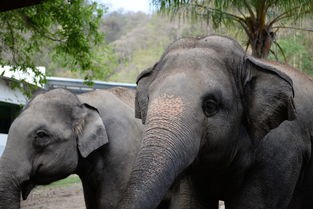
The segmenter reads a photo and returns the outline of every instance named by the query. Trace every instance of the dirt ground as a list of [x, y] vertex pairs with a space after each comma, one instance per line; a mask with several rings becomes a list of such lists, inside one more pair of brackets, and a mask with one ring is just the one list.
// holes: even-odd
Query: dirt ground
[[82, 187], [80, 183], [73, 184], [64, 186], [48, 188], [47, 187], [43, 187], [33, 190], [27, 199], [27, 200], [21, 202], [21, 209], [86, 209], [83, 195]]
[[[43, 187], [33, 190], [29, 196], [26, 201], [22, 201], [21, 205], [21, 209], [86, 209], [83, 195], [82, 187], [80, 183], [76, 183], [74, 184], [51, 188]], [[223, 202], [220, 202], [220, 209], [224, 209], [224, 205]]]

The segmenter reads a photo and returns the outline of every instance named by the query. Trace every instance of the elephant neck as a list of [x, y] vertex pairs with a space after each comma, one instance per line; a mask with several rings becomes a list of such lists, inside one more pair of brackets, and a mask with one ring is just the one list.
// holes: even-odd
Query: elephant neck
[[[87, 209], [100, 208], [102, 208], [99, 202], [99, 199], [101, 199], [101, 194], [98, 192], [101, 191], [102, 183], [101, 179], [104, 177], [104, 167], [105, 154], [106, 152], [104, 147], [103, 149], [103, 147], [96, 150], [90, 154], [90, 155], [85, 158], [84, 159], [81, 155], [79, 158], [78, 167], [77, 165], [76, 173], [80, 178], [81, 179], [84, 192], [84, 197]], [[101, 183], [98, 182], [100, 181]]]
[[94, 151], [88, 156], [84, 159], [81, 155], [79, 158], [79, 161], [77, 166], [76, 173], [80, 178], [83, 184], [83, 187], [88, 186], [90, 190], [91, 189], [96, 191], [101, 186], [99, 183], [99, 179], [103, 178], [105, 162], [106, 148], [102, 147]]
[[91, 184], [97, 185], [96, 180], [94, 183], [93, 180], [95, 180], [95, 177], [102, 174], [104, 163], [105, 155], [104, 153], [105, 151], [103, 147], [101, 147], [93, 152], [88, 156], [85, 158], [81, 156], [79, 157], [79, 161], [76, 170], [76, 174], [78, 174], [82, 180], [89, 180], [87, 181]]

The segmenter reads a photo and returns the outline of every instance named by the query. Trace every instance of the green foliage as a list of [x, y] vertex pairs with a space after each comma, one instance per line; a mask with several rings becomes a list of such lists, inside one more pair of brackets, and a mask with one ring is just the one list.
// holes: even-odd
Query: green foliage
[[121, 63], [119, 67], [123, 68], [110, 77], [110, 81], [124, 82], [129, 83], [135, 83], [136, 79], [140, 72], [147, 68], [151, 66], [159, 59], [162, 54], [164, 50], [165, 46], [159, 48], [155, 45], [150, 45], [150, 47], [145, 49], [138, 49], [132, 52], [132, 58], [127, 62]]
[[116, 11], [105, 15], [101, 23], [101, 29], [105, 34], [105, 38], [108, 42], [112, 42], [117, 40], [119, 39], [125, 34], [136, 27], [140, 25], [146, 24], [149, 20], [149, 16], [144, 13], [140, 12], [132, 13], [134, 12], [125, 12], [122, 10], [118, 11]]
[[[106, 8], [94, 2], [90, 2], [85, 0], [47, 0], [37, 5], [0, 13], [0, 19], [1, 23], [0, 34], [1, 39], [0, 48], [0, 66], [8, 65], [12, 66], [12, 70], [17, 70], [26, 71], [31, 68], [36, 77], [40, 77], [39, 82], [45, 82], [44, 75], [34, 67], [42, 62], [41, 58], [48, 55], [50, 63], [45, 63], [48, 69], [51, 62], [57, 60], [56, 66], [63, 66], [66, 70], [70, 69], [71, 71], [83, 74], [86, 80], [90, 80], [95, 77], [97, 78], [108, 75], [108, 69], [102, 66], [101, 62], [108, 63], [116, 58], [112, 55], [112, 49], [103, 42], [103, 35], [99, 30], [99, 26], [101, 18], [106, 10]], [[100, 46], [104, 48], [102, 52]], [[53, 61], [49, 58], [53, 56]], [[109, 53], [110, 55], [104, 54]], [[46, 54], [41, 53], [46, 52]]]
[[47, 186], [50, 187], [57, 187], [64, 186], [72, 184], [80, 183], [81, 182], [80, 178], [76, 175], [70, 175], [70, 176], [66, 178], [55, 182]]
[[[202, 36], [209, 33], [209, 29], [206, 24], [196, 23], [191, 24], [182, 22], [177, 19], [173, 19], [170, 23], [165, 17], [155, 14], [151, 16], [140, 13], [120, 13], [116, 12], [114, 15], [117, 22], [113, 25], [121, 25], [121, 27], [115, 27], [119, 31], [125, 31], [120, 33], [111, 31], [111, 34], [116, 34], [116, 37], [112, 37], [113, 42], [111, 43], [118, 57], [118, 65], [115, 69], [113, 75], [109, 77], [109, 81], [128, 82], [134, 83], [138, 74], [145, 69], [154, 65], [159, 59], [162, 54], [170, 43], [180, 38], [188, 36]], [[104, 20], [104, 25], [108, 25], [106, 23], [106, 16]], [[119, 20], [123, 21], [124, 25], [120, 24]], [[112, 21], [111, 16], [109, 21]]]
[[[107, 15], [104, 19], [103, 27], [105, 27], [104, 31], [110, 31], [111, 35], [111, 43], [118, 58], [117, 66], [112, 73], [108, 80], [113, 81], [134, 83], [138, 74], [143, 70], [153, 65], [157, 62], [162, 54], [170, 43], [182, 37], [193, 36], [202, 36], [211, 33], [217, 33], [227, 35], [233, 37], [244, 47], [247, 41], [244, 32], [234, 25], [223, 26], [213, 30], [204, 23], [198, 22], [191, 23], [188, 21], [180, 21], [178, 17], [171, 20], [173, 21], [168, 21], [168, 18], [158, 14], [148, 15], [133, 13], [114, 12], [114, 25], [119, 25], [119, 27], [111, 27], [111, 29], [105, 28], [109, 25], [106, 22]], [[313, 54], [313, 38], [310, 33], [305, 31], [283, 30], [277, 38], [278, 42], [286, 52], [287, 61], [296, 68], [308, 73], [312, 72], [313, 67], [311, 58]], [[304, 18], [299, 26], [295, 25], [295, 27], [310, 27], [312, 24], [312, 18]], [[277, 45], [272, 46], [273, 52], [278, 56], [280, 61], [285, 61]], [[108, 19], [112, 24], [112, 16]], [[276, 59], [273, 55], [269, 58]], [[136, 21], [140, 19], [143, 21]]]
[[[64, 56], [60, 56], [54, 53], [52, 54], [48, 52], [47, 54], [41, 53], [37, 56], [44, 54], [44, 59], [37, 61], [38, 65], [42, 65], [47, 67], [47, 76], [54, 76], [65, 77], [78, 78], [85, 79], [88, 83], [92, 79], [100, 80], [104, 80], [111, 75], [118, 64], [117, 62], [118, 58], [113, 48], [105, 42], [93, 47], [90, 52], [91, 54], [91, 62], [92, 68], [84, 71], [84, 73], [80, 70], [74, 70], [64, 63]], [[51, 60], [51, 58], [52, 57], [55, 59]]]
[[59, 180], [47, 185], [43, 185], [36, 187], [36, 191], [37, 190], [48, 188], [53, 188], [67, 186], [73, 184], [80, 184], [81, 182], [81, 181], [78, 175], [74, 174], [72, 175], [71, 175], [66, 178]]
[[313, 75], [313, 64], [312, 55], [309, 50], [310, 50], [309, 45], [306, 44], [306, 40], [303, 35], [289, 35], [289, 36], [281, 38], [278, 42], [284, 52], [284, 56], [277, 47], [274, 47], [274, 49], [278, 55], [277, 57], [271, 56], [270, 55], [270, 59], [274, 59], [278, 58], [279, 61], [283, 62], [287, 61], [287, 63], [299, 70], [305, 72], [305, 73]]

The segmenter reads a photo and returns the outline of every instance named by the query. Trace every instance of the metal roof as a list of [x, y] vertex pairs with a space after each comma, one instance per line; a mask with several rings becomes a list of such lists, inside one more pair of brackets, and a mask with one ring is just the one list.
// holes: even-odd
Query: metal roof
[[[81, 79], [76, 79], [57, 77], [47, 77], [47, 83], [42, 88], [48, 90], [58, 88], [63, 88], [68, 90], [74, 93], [82, 93], [90, 91], [97, 89], [106, 89], [114, 87], [122, 87], [134, 89], [136, 88], [136, 84], [126, 83], [110, 82], [98, 81], [94, 81], [94, 86], [89, 86], [83, 82], [85, 81]], [[19, 89], [12, 89], [8, 83], [14, 78], [8, 78], [0, 75], [0, 102], [4, 102], [14, 104], [21, 105], [25, 105], [28, 99]]]
[[11, 88], [9, 83], [10, 83], [11, 78], [0, 77], [0, 102], [3, 102], [11, 104], [20, 105], [25, 105], [27, 101], [27, 97], [17, 88], [13, 89]]
[[94, 81], [93, 80], [94, 84], [93, 86], [89, 86], [83, 82], [85, 81], [81, 79], [62, 78], [60, 77], [47, 77], [47, 82], [44, 87], [46, 90], [57, 88], [64, 88], [76, 93], [81, 93], [94, 90], [97, 89], [105, 89], [115, 87], [123, 87], [135, 89], [137, 84], [125, 83], [112, 82], [96, 81], [98, 80]]

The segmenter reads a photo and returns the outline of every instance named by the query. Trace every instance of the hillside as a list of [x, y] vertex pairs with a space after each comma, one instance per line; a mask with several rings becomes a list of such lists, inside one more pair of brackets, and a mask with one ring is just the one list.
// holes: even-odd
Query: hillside
[[[101, 24], [101, 30], [105, 33], [106, 41], [109, 44], [110, 48], [98, 46], [94, 49], [96, 54], [95, 61], [101, 67], [102, 71], [94, 73], [95, 79], [108, 81], [129, 82], [134, 83], [138, 73], [154, 64], [159, 58], [167, 46], [172, 42], [182, 37], [191, 36], [202, 36], [211, 33], [215, 33], [229, 35], [237, 39], [245, 47], [246, 40], [243, 33], [235, 27], [223, 27], [214, 31], [204, 23], [192, 23], [185, 21], [173, 19], [155, 14], [149, 15], [139, 12], [135, 13], [129, 12], [118, 11], [105, 15]], [[286, 61], [291, 65], [307, 73], [312, 74], [313, 70], [313, 61], [311, 58], [313, 55], [313, 38], [311, 33], [304, 31], [282, 30], [276, 38], [281, 46], [273, 45], [272, 50], [275, 54], [268, 57], [271, 59], [278, 59], [283, 62]], [[81, 74], [72, 72], [68, 69], [63, 68], [60, 63], [52, 61], [46, 53], [41, 60], [41, 65], [47, 66], [47, 75], [52, 76], [82, 78]], [[305, 19], [301, 24], [303, 27], [310, 28], [313, 22], [311, 19]], [[280, 47], [284, 49], [284, 57], [281, 52]]]

